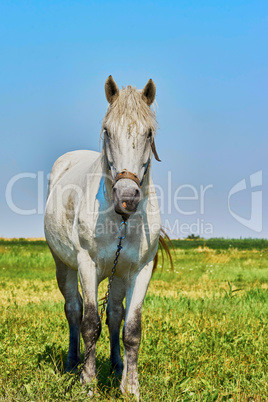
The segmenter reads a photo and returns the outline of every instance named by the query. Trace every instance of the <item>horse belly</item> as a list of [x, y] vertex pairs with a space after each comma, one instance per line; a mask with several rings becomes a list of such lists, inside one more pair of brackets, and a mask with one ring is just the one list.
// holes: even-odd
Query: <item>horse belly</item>
[[62, 224], [64, 219], [61, 213], [57, 218], [48, 212], [50, 212], [50, 206], [48, 202], [45, 217], [45, 236], [48, 244], [51, 249], [60, 259], [65, 264], [70, 267], [77, 270], [77, 255], [76, 251], [73, 246], [72, 238], [72, 234], [68, 232], [72, 229], [67, 226]]

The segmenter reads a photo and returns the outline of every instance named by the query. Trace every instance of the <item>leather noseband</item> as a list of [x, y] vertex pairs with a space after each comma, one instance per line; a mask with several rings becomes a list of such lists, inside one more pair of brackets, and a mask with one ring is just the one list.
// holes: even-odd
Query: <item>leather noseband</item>
[[119, 180], [124, 179], [128, 179], [132, 180], [137, 184], [140, 189], [141, 185], [141, 184], [139, 179], [137, 175], [130, 172], [125, 169], [123, 171], [117, 174], [113, 182], [113, 187]]

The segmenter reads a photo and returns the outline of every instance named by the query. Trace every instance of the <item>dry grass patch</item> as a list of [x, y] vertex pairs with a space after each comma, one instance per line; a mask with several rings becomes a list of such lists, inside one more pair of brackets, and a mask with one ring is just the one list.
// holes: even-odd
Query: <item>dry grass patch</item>
[[19, 283], [16, 281], [0, 282], [0, 290], [1, 306], [8, 306], [11, 304], [15, 304], [19, 306], [25, 305], [29, 303], [38, 304], [44, 301], [50, 301], [59, 302], [63, 300], [63, 299], [57, 285], [56, 281], [52, 281], [28, 280], [21, 279]]
[[[39, 304], [45, 301], [50, 301], [58, 303], [65, 301], [58, 287], [56, 279], [55, 280], [41, 281], [37, 279], [33, 280], [20, 279], [20, 281], [11, 280], [5, 281], [0, 281], [0, 294], [1, 306], [5, 307], [14, 304], [21, 306], [27, 305], [29, 303], [35, 304]], [[99, 289], [99, 300], [103, 297], [107, 289], [107, 279], [100, 284]], [[82, 295], [81, 286], [80, 288], [80, 292]]]

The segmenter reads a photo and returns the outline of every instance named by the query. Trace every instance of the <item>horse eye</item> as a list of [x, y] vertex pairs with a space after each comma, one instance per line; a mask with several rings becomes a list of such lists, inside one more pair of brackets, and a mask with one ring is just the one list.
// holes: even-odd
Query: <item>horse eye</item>
[[152, 137], [152, 132], [150, 129], [147, 137], [150, 141]]
[[105, 129], [104, 127], [104, 134], [105, 134], [110, 138], [111, 137], [109, 132], [106, 127]]

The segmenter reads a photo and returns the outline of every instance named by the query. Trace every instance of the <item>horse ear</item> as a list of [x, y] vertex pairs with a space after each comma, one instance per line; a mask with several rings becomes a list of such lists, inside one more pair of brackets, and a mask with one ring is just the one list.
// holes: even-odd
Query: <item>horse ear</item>
[[119, 90], [117, 85], [114, 80], [112, 76], [110, 75], [107, 79], [105, 83], [105, 92], [107, 100], [111, 105], [115, 100], [116, 100], [119, 95]]
[[149, 80], [145, 86], [142, 91], [142, 97], [143, 99], [147, 104], [149, 106], [152, 104], [155, 98], [156, 91], [156, 87], [152, 79], [149, 79]]

